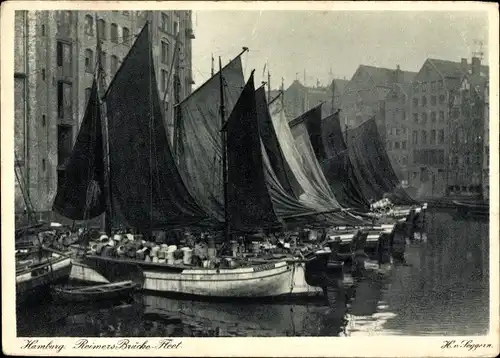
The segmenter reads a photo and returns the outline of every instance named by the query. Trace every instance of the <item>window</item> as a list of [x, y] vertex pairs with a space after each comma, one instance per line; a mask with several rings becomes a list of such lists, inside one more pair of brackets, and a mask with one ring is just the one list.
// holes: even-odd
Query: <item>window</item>
[[401, 148], [403, 149], [407, 149], [407, 142], [406, 141], [402, 141], [401, 144]]
[[413, 131], [412, 134], [412, 143], [414, 144], [418, 144], [418, 131]]
[[436, 130], [431, 130], [430, 144], [436, 144]]
[[57, 90], [58, 112], [58, 118], [69, 120], [71, 120], [72, 114], [72, 89], [71, 84], [67, 83], [68, 82], [59, 81]]
[[427, 83], [421, 83], [421, 90], [422, 92], [426, 92], [427, 87]]
[[85, 71], [88, 72], [93, 73], [94, 67], [93, 61], [94, 59], [94, 55], [92, 50], [90, 49], [86, 49], [85, 52]]
[[423, 145], [427, 144], [427, 131], [423, 130], [421, 133], [421, 140], [422, 144], [425, 144]]
[[431, 112], [431, 122], [434, 123], [436, 122], [436, 112]]
[[129, 45], [129, 41], [130, 33], [129, 29], [125, 27], [124, 26], [122, 30], [123, 44]]
[[46, 159], [42, 159], [42, 171], [44, 171], [45, 173], [46, 169]]
[[413, 100], [413, 107], [418, 107], [418, 100], [419, 99], [415, 98]]
[[45, 26], [43, 23], [41, 26], [41, 36], [45, 36], [46, 34]]
[[445, 102], [445, 95], [440, 95], [439, 98], [439, 102], [440, 104], [444, 104]]
[[111, 25], [110, 36], [110, 40], [115, 43], [118, 43], [118, 27], [116, 23], [112, 23]]
[[404, 110], [400, 111], [402, 112], [402, 117], [403, 121], [406, 121], [407, 120], [406, 115], [406, 111]]
[[418, 83], [414, 83], [413, 88], [414, 92], [417, 93], [419, 92], [419, 85]]
[[413, 115], [413, 119], [415, 123], [418, 123], [418, 113], [414, 113]]
[[161, 42], [161, 62], [165, 64], [168, 64], [169, 58], [169, 46], [168, 42], [162, 41]]
[[114, 55], [112, 55], [111, 58], [111, 74], [113, 75], [117, 72], [119, 63], [118, 57]]
[[72, 126], [58, 125], [58, 166], [64, 166], [71, 153], [72, 147]]
[[179, 23], [178, 21], [174, 21], [174, 33], [176, 36], [179, 32]]
[[168, 73], [167, 71], [162, 69], [161, 72], [161, 92], [163, 92], [165, 91], [167, 87], [168, 77]]
[[46, 115], [42, 115], [42, 126], [44, 126], [45, 128], [46, 124]]
[[86, 35], [93, 36], [94, 34], [94, 21], [92, 16], [87, 14], [85, 17], [85, 30], [84, 30]]
[[59, 41], [57, 41], [57, 66], [62, 67], [62, 72], [63, 76], [71, 76], [72, 72], [72, 62], [71, 49], [71, 45], [67, 43]]
[[97, 29], [100, 39], [105, 39], [106, 37], [106, 23], [104, 19], [99, 19], [97, 22]]
[[436, 96], [431, 96], [431, 105], [434, 106], [437, 104], [437, 100]]
[[63, 62], [63, 43], [59, 42], [57, 42], [57, 66], [62, 66]]
[[427, 113], [423, 113], [421, 114], [422, 120], [422, 124], [426, 124], [427, 122]]
[[400, 128], [396, 128], [396, 135], [398, 135], [399, 137], [400, 133]]
[[396, 149], [400, 149], [400, 142], [395, 142], [394, 145], [395, 150]]
[[444, 111], [440, 111], [439, 114], [439, 121], [443, 122], [445, 120]]
[[41, 73], [42, 77], [42, 81], [45, 81], [46, 79], [46, 73], [45, 69], [42, 69]]
[[387, 141], [387, 150], [391, 150], [392, 148], [392, 143], [389, 141]]
[[431, 84], [431, 90], [432, 92], [436, 91], [436, 81], [432, 81]]
[[105, 52], [101, 52], [101, 57], [100, 59], [101, 69], [103, 69], [105, 72], [107, 68], [107, 53]]
[[440, 89], [444, 88], [444, 83], [441, 79], [439, 82], [438, 80], [438, 88]]
[[168, 32], [168, 28], [169, 18], [167, 14], [163, 13], [161, 13], [161, 30], [164, 32]]
[[90, 98], [91, 92], [91, 88], [86, 88], [85, 91], [85, 104], [86, 106]]
[[421, 106], [424, 107], [427, 105], [427, 99], [424, 95], [422, 98]]

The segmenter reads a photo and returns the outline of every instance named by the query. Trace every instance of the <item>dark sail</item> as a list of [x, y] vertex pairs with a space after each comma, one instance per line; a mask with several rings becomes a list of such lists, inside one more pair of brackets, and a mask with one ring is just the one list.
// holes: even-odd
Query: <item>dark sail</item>
[[259, 122], [260, 132], [264, 146], [272, 168], [279, 182], [285, 191], [291, 196], [296, 198], [302, 193], [302, 189], [299, 184], [285, 159], [273, 126], [267, 102], [264, 88], [260, 87], [256, 92], [257, 115]]
[[118, 213], [127, 226], [143, 230], [160, 229], [199, 224], [207, 215], [190, 195], [183, 182], [177, 169], [168, 141], [159, 100], [159, 96], [148, 32], [147, 24], [139, 35], [109, 87], [105, 100], [107, 107], [110, 159], [110, 171], [113, 213]]
[[[221, 223], [224, 219], [224, 205], [222, 171], [222, 156], [220, 108], [220, 72], [216, 74], [184, 100], [176, 107], [180, 112], [180, 118], [178, 122], [177, 135], [179, 139], [177, 156], [180, 173], [188, 189], [204, 210]], [[221, 69], [224, 83], [224, 95], [225, 113], [230, 114], [240, 95], [245, 84], [240, 55]]]
[[89, 99], [76, 141], [69, 159], [66, 164], [65, 174], [63, 180], [58, 182], [57, 193], [53, 205], [53, 209], [62, 215], [74, 220], [87, 220], [100, 215], [105, 211], [103, 144], [101, 121], [101, 114], [96, 83], [94, 79]]
[[335, 196], [341, 205], [345, 207], [354, 208], [364, 211], [369, 211], [369, 203], [368, 199], [364, 197], [360, 189], [360, 185], [349, 156], [346, 144], [344, 140], [340, 124], [339, 113], [337, 112], [323, 120], [323, 131], [322, 138], [327, 158], [321, 162], [323, 172]]
[[322, 137], [322, 126], [321, 105], [318, 105], [289, 122], [290, 127], [294, 136], [298, 135], [300, 128], [300, 124], [304, 125], [307, 131], [312, 146], [317, 159], [321, 162], [326, 158], [326, 152], [323, 144]]
[[253, 72], [241, 94], [229, 118], [225, 127], [227, 135], [228, 185], [227, 184], [228, 200], [227, 204], [228, 212], [228, 217], [231, 229], [236, 230], [253, 230], [258, 228], [275, 226], [280, 223], [273, 209], [272, 201], [267, 188], [261, 149], [261, 142], [257, 117]]
[[360, 183], [363, 183], [360, 188], [364, 191], [364, 196], [372, 200], [379, 200], [386, 195], [390, 195], [392, 203], [400, 205], [417, 203], [400, 187], [399, 181], [393, 169], [383, 143], [378, 132], [377, 125], [374, 117], [356, 128], [346, 132], [347, 144], [349, 148], [349, 155], [353, 163], [353, 167]]

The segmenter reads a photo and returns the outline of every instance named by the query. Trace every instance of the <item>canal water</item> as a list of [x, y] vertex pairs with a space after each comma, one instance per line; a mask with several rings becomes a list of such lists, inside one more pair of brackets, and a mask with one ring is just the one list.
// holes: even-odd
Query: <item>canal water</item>
[[148, 295], [138, 295], [133, 301], [99, 305], [57, 305], [47, 300], [36, 307], [17, 309], [17, 326], [18, 336], [95, 337], [146, 336], [150, 337], [247, 336], [346, 336], [381, 335], [479, 335], [486, 334], [489, 326], [489, 243], [487, 222], [458, 220], [449, 212], [427, 212], [425, 233], [422, 240], [411, 243], [406, 250], [406, 265], [396, 266], [386, 278], [369, 277], [356, 281], [353, 288], [345, 292], [333, 292], [327, 301], [288, 304], [280, 303], [217, 303], [176, 300], [160, 296]]

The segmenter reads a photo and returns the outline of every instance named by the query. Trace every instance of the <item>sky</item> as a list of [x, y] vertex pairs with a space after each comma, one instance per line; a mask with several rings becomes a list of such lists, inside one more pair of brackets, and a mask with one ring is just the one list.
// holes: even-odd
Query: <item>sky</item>
[[212, 53], [218, 69], [218, 55], [225, 65], [246, 46], [250, 50], [241, 58], [246, 77], [255, 68], [255, 81], [267, 80], [267, 73], [262, 77], [265, 63], [270, 70], [272, 90], [280, 87], [283, 77], [285, 88], [297, 79], [304, 83], [310, 86], [318, 84], [325, 85], [333, 78], [350, 79], [360, 64], [395, 69], [398, 64], [402, 70], [417, 72], [428, 57], [460, 62], [461, 57], [470, 59], [477, 47], [473, 41], [482, 40], [486, 62], [488, 41], [488, 15], [483, 12], [377, 11], [253, 11], [206, 10], [193, 12], [193, 24], [196, 38], [193, 42], [193, 72], [197, 87], [210, 77]]

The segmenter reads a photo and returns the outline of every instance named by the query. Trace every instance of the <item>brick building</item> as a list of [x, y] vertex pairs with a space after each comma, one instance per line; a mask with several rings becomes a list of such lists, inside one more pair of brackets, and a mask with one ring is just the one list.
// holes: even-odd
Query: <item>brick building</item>
[[[394, 88], [394, 84], [398, 84], [403, 85], [412, 81], [415, 72], [403, 71], [398, 67], [394, 70], [364, 65], [360, 65], [349, 82], [346, 84], [342, 97], [341, 110], [342, 108], [341, 116], [344, 120], [345, 124], [352, 128], [359, 126], [367, 120], [380, 113], [383, 104], [387, 96]], [[380, 122], [379, 127], [381, 133], [385, 133], [385, 129]]]
[[[449, 180], [449, 168], [450, 162], [449, 153], [451, 124], [450, 117], [452, 93], [459, 89], [464, 75], [468, 74], [471, 69], [466, 59], [456, 62], [434, 59], [427, 59], [418, 73], [415, 77], [411, 88], [408, 106], [409, 122], [411, 126], [411, 146], [409, 162], [410, 180], [410, 185], [417, 188], [417, 196], [421, 197], [442, 196], [446, 194]], [[480, 66], [480, 72], [488, 71], [485, 66]]]
[[[89, 95], [96, 63], [96, 36], [98, 31], [102, 44], [102, 62], [106, 75], [106, 84], [109, 84], [143, 25], [149, 20], [152, 24], [153, 55], [160, 94], [163, 99], [170, 71], [179, 69], [180, 87], [180, 99], [190, 94], [193, 82], [191, 68], [191, 42], [194, 37], [190, 11], [103, 11], [99, 12], [79, 11], [15, 11], [15, 139], [17, 172], [35, 211], [50, 213], [57, 186], [57, 179], [65, 169], [65, 163], [73, 146]], [[173, 121], [173, 86], [170, 84], [165, 106], [167, 122], [171, 128]], [[16, 212], [23, 212], [24, 204], [20, 186], [16, 182]], [[176, 34], [179, 34], [179, 64], [172, 66]]]

